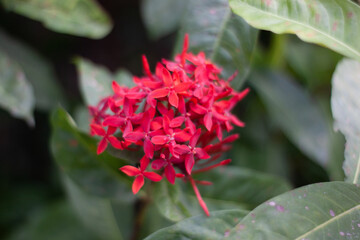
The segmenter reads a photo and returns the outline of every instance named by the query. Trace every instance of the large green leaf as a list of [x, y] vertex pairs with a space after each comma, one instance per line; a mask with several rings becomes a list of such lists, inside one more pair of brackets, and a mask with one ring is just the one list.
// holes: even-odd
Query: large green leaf
[[360, 107], [360, 100], [359, 96], [360, 88], [360, 63], [353, 60], [346, 59], [339, 63], [332, 79], [333, 86], [331, 102], [333, 114], [335, 121], [335, 128], [340, 130], [344, 134], [346, 139], [345, 156], [345, 161], [343, 166], [348, 183], [349, 182], [360, 184]]
[[162, 229], [144, 239], [147, 240], [183, 240], [188, 239], [197, 240], [201, 240], [205, 239], [210, 240], [215, 240], [222, 239], [229, 234], [229, 230], [243, 218], [247, 213], [246, 211], [236, 210], [224, 210], [222, 211], [212, 212], [210, 217], [202, 216], [198, 216], [186, 219], [172, 226]]
[[[224, 167], [205, 173], [193, 175], [196, 180], [203, 180], [210, 181], [214, 184], [210, 186], [198, 186], [201, 194], [208, 207], [209, 211], [213, 211], [229, 209], [251, 209], [261, 203], [277, 195], [290, 190], [290, 185], [280, 178], [247, 169], [232, 167]], [[154, 184], [154, 200], [161, 214], [168, 219], [174, 221], [180, 221], [187, 217], [193, 216], [204, 213], [200, 206], [189, 183], [186, 183], [187, 187], [187, 191], [177, 182], [174, 186], [166, 181]]]
[[110, 19], [95, 0], [49, 0], [45, 1], [41, 0], [29, 0], [25, 1], [21, 0], [1, 0], [5, 7], [7, 9], [41, 22], [48, 28], [57, 32], [98, 39], [107, 35], [113, 27]]
[[103, 98], [107, 96], [113, 95], [112, 85], [112, 81], [117, 81], [120, 85], [129, 87], [133, 86], [132, 77], [128, 71], [124, 70], [119, 70], [114, 74], [113, 74], [103, 66], [97, 65], [88, 60], [81, 58], [77, 58], [76, 62], [80, 83], [80, 88], [85, 104], [94, 106]]
[[199, 186], [199, 190], [205, 198], [208, 198], [236, 202], [252, 208], [275, 196], [290, 190], [291, 186], [284, 180], [282, 178], [243, 168], [229, 166], [225, 167], [219, 168], [203, 173], [194, 175], [194, 179], [210, 181], [214, 184], [210, 186]]
[[122, 201], [122, 199], [112, 199], [101, 198], [88, 194], [80, 189], [70, 178], [64, 176], [63, 180], [71, 203], [75, 211], [86, 227], [92, 232], [96, 234], [99, 238], [112, 240], [113, 239], [129, 239], [132, 232], [132, 225], [134, 221], [134, 207], [132, 203]]
[[181, 51], [184, 34], [189, 32], [190, 44], [190, 50], [195, 52], [204, 51], [209, 59], [210, 58], [223, 69], [223, 77], [228, 78], [236, 71], [238, 71], [238, 76], [232, 83], [234, 87], [238, 88], [241, 86], [250, 70], [250, 62], [256, 41], [257, 35], [257, 31], [248, 25], [242, 18], [237, 16], [232, 13], [228, 5], [227, 0], [197, 0], [195, 1], [190, 1], [182, 22], [176, 49], [177, 54]]
[[160, 38], [174, 31], [178, 26], [182, 18], [187, 5], [189, 0], [143, 0], [141, 3], [141, 12], [143, 21], [151, 38], [156, 39]]
[[301, 240], [306, 239], [310, 240], [323, 239], [358, 239], [360, 236], [359, 226], [360, 206], [360, 190], [358, 186], [343, 182], [330, 182], [311, 185], [297, 189], [274, 198], [261, 205], [251, 212], [236, 225], [232, 230], [229, 239], [274, 239], [278, 240], [293, 239]]
[[33, 50], [27, 46], [8, 36], [0, 29], [0, 49], [8, 54], [13, 60], [17, 61], [22, 68], [27, 78], [33, 87], [35, 96], [36, 108], [44, 110], [50, 110], [57, 106], [59, 102], [65, 105], [65, 101], [61, 87], [58, 83], [52, 66], [40, 55]]
[[112, 157], [106, 151], [100, 155], [96, 155], [96, 140], [79, 131], [71, 117], [63, 109], [59, 108], [52, 114], [52, 126], [53, 130], [51, 140], [51, 147], [53, 155], [61, 170], [66, 174], [86, 192], [102, 197], [107, 197], [127, 199], [132, 199], [133, 195], [130, 191], [130, 179], [121, 174], [118, 168], [126, 164], [123, 160]]
[[287, 75], [273, 72], [265, 72], [261, 74], [254, 74], [251, 79], [251, 83], [259, 94], [268, 110], [269, 114], [284, 132], [291, 141], [301, 150], [311, 158], [317, 161], [321, 165], [325, 167], [329, 157], [330, 145], [329, 141], [330, 135], [327, 126], [327, 122], [324, 115], [306, 91], [290, 79]]
[[26, 77], [22, 69], [17, 62], [13, 61], [7, 54], [0, 50], [0, 106], [8, 111], [15, 117], [25, 119], [30, 125], [34, 125], [33, 111], [35, 104], [35, 100], [32, 86], [31, 86]]
[[360, 7], [356, 4], [349, 0], [314, 0], [310, 1], [298, 0], [264, 0], [260, 1], [246, 0], [229, 0], [232, 10], [237, 14], [241, 16], [251, 25], [257, 28], [272, 31], [279, 34], [284, 33], [291, 33], [295, 34], [304, 41], [320, 44], [349, 57], [360, 60], [360, 42], [357, 37], [360, 35], [360, 27], [359, 23], [360, 15]]
[[24, 224], [13, 232], [6, 240], [50, 240], [48, 239], [57, 240], [94, 240], [99, 239], [89, 232], [77, 218], [69, 204], [63, 201], [44, 207], [32, 212]]

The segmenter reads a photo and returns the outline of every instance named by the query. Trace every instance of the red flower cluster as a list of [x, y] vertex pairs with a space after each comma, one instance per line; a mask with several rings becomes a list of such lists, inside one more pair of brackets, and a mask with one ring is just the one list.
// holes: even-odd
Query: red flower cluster
[[[162, 59], [162, 63], [157, 63], [155, 73], [151, 73], [146, 57], [143, 55], [143, 65], [146, 76], [139, 78], [134, 76], [135, 87], [130, 88], [118, 85], [115, 81], [111, 84], [115, 95], [104, 98], [96, 107], [88, 107], [92, 116], [91, 133], [102, 137], [97, 150], [98, 154], [102, 153], [110, 143], [115, 149], [129, 149], [130, 145], [142, 147], [144, 152], [139, 168], [132, 166], [124, 166], [119, 169], [129, 176], [136, 176], [132, 188], [134, 195], [140, 190], [144, 183], [144, 177], [156, 182], [162, 179], [161, 173], [173, 185], [176, 177], [190, 181], [201, 206], [208, 216], [208, 210], [195, 184], [212, 184], [206, 181], [197, 181], [192, 178], [192, 174], [209, 170], [218, 166], [228, 164], [231, 160], [224, 160], [219, 163], [211, 165], [222, 153], [230, 148], [229, 144], [239, 137], [235, 134], [223, 139], [223, 130], [229, 131], [233, 129], [233, 124], [241, 127], [245, 124], [229, 112], [248, 93], [249, 88], [239, 93], [230, 87], [229, 82], [234, 78], [235, 74], [227, 80], [220, 79], [219, 74], [222, 70], [208, 60], [202, 51], [197, 55], [187, 53], [188, 45], [188, 35], [185, 35], [182, 53], [176, 56], [174, 62]], [[150, 161], [152, 169], [157, 171], [158, 173], [146, 171]], [[119, 130], [121, 134], [113, 135]], [[219, 141], [216, 144], [216, 137]]]

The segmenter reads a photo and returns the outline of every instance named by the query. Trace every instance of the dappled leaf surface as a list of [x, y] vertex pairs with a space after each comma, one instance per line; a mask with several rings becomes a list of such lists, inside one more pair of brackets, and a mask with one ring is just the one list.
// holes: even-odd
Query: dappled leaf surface
[[238, 88], [241, 86], [250, 70], [250, 62], [252, 54], [256, 41], [257, 35], [257, 31], [248, 25], [242, 18], [235, 15], [231, 12], [227, 0], [199, 0], [195, 1], [190, 1], [182, 22], [176, 49], [176, 54], [181, 51], [183, 37], [185, 33], [189, 33], [190, 39], [190, 50], [196, 53], [200, 51], [204, 51], [208, 58], [212, 59], [218, 65], [223, 68], [223, 78], [228, 78], [236, 71], [238, 71], [238, 76], [232, 83], [234, 87]]
[[170, 33], [175, 30], [178, 26], [183, 16], [185, 10], [189, 0], [143, 0], [141, 6], [141, 12], [143, 21], [151, 38], [156, 39], [160, 38]]
[[130, 180], [122, 175], [117, 169], [125, 164], [123, 160], [112, 157], [106, 152], [98, 156], [96, 153], [96, 140], [80, 132], [76, 127], [74, 122], [64, 109], [59, 108], [52, 114], [52, 128], [51, 147], [53, 155], [61, 170], [67, 175], [86, 192], [103, 197], [120, 197], [123, 199], [132, 199], [133, 196], [130, 190]]
[[33, 90], [24, 73], [22, 68], [4, 52], [0, 49], [0, 106], [10, 112], [12, 116], [26, 120], [30, 125], [34, 125], [33, 111], [35, 104], [35, 100]]
[[332, 79], [333, 86], [331, 102], [333, 114], [335, 121], [335, 129], [339, 129], [344, 134], [346, 139], [345, 154], [345, 161], [343, 166], [348, 182], [356, 183], [360, 183], [360, 100], [359, 96], [360, 88], [360, 63], [353, 60], [346, 59], [339, 63]]
[[310, 1], [296, 0], [264, 0], [260, 1], [246, 0], [230, 0], [229, 2], [232, 9], [235, 13], [241, 16], [251, 25], [257, 28], [272, 31], [279, 34], [284, 33], [291, 33], [295, 34], [304, 41], [320, 44], [349, 57], [360, 60], [360, 41], [357, 40], [360, 33], [360, 6], [349, 0], [314, 0]]
[[281, 195], [272, 199], [261, 205], [251, 212], [238, 223], [231, 231], [228, 239], [275, 239], [279, 240], [292, 239], [302, 240], [333, 239], [358, 239], [360, 235], [360, 190], [358, 186], [343, 182], [330, 182], [326, 183], [320, 183], [303, 187]]
[[316, 104], [305, 90], [286, 75], [272, 72], [265, 72], [261, 74], [254, 74], [251, 79], [251, 83], [254, 87], [266, 106], [270, 115], [293, 143], [308, 156], [312, 159], [317, 161], [322, 166], [326, 166], [329, 157], [330, 143], [329, 144], [330, 134], [327, 127], [327, 122], [325, 117]]
[[60, 103], [65, 104], [65, 101], [61, 87], [58, 83], [52, 66], [40, 55], [33, 50], [27, 46], [10, 37], [0, 30], [0, 49], [8, 54], [14, 60], [20, 65], [24, 72], [27, 78], [31, 84], [34, 90], [35, 97], [36, 107], [43, 110], [51, 110], [55, 107]]
[[186, 219], [172, 226], [162, 229], [144, 239], [147, 240], [181, 240], [185, 239], [200, 240], [206, 239], [211, 240], [223, 239], [225, 237], [229, 234], [229, 230], [243, 218], [247, 213], [246, 211], [236, 210], [224, 210], [220, 211], [212, 212], [210, 217], [202, 216], [198, 216]]
[[97, 39], [103, 37], [109, 33], [112, 27], [112, 23], [107, 15], [101, 8], [95, 0], [49, 0], [45, 1], [41, 0], [29, 0], [25, 1], [21, 0], [2, 0], [2, 2], [7, 9], [41, 22], [48, 28], [58, 32]]

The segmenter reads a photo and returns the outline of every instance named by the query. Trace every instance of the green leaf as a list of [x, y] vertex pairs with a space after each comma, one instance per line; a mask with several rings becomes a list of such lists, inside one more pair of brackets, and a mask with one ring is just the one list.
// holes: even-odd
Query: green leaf
[[240, 88], [250, 70], [250, 62], [256, 41], [257, 35], [257, 31], [251, 27], [241, 18], [233, 14], [229, 8], [227, 0], [198, 0], [189, 2], [185, 15], [182, 22], [176, 48], [177, 53], [181, 52], [184, 34], [189, 32], [190, 46], [190, 51], [197, 52], [204, 51], [209, 59], [210, 58], [223, 69], [223, 77], [227, 79], [236, 71], [238, 71], [238, 77], [232, 81], [233, 87]]
[[206, 198], [208, 198], [236, 202], [252, 208], [275, 196], [290, 190], [291, 186], [286, 181], [281, 178], [248, 169], [230, 166], [226, 166], [212, 170], [211, 171], [194, 175], [194, 178], [198, 180], [205, 180], [214, 183], [210, 186], [198, 186], [201, 194]]
[[261, 205], [251, 212], [238, 223], [231, 231], [228, 239], [274, 239], [281, 240], [294, 239], [299, 240], [306, 239], [310, 240], [314, 239], [355, 239], [359, 238], [360, 234], [359, 228], [360, 224], [359, 220], [360, 210], [360, 190], [358, 186], [343, 182], [328, 182], [315, 184], [303, 187], [281, 195], [272, 199]]
[[165, 217], [170, 220], [176, 222], [188, 217], [192, 216], [190, 207], [188, 204], [186, 197], [183, 193], [178, 184], [178, 181], [175, 185], [171, 185], [165, 178], [163, 181], [154, 184], [153, 195], [155, 204], [158, 208], [159, 212]]
[[148, 33], [151, 38], [155, 40], [160, 38], [174, 31], [178, 27], [188, 3], [188, 0], [143, 0], [141, 3], [141, 13], [143, 21], [147, 29]]
[[129, 72], [125, 70], [121, 70], [117, 71], [114, 75], [104, 67], [95, 64], [88, 60], [82, 58], [78, 58], [75, 60], [80, 81], [80, 88], [84, 101], [86, 105], [97, 105], [100, 100], [107, 96], [113, 95], [112, 84], [114, 80], [120, 84], [120, 85], [129, 87], [133, 86], [132, 76]]
[[66, 202], [60, 202], [44, 207], [35, 211], [28, 217], [27, 221], [23, 224], [12, 234], [6, 240], [22, 240], [26, 239], [31, 240], [46, 240], [50, 239], [55, 240], [94, 240], [98, 239], [86, 229], [73, 213], [73, 210], [70, 205]]
[[10, 112], [12, 116], [23, 119], [27, 121], [29, 125], [34, 125], [33, 111], [35, 103], [35, 100], [32, 86], [31, 86], [26, 77], [22, 69], [17, 62], [13, 61], [10, 57], [1, 50], [0, 51], [0, 106]]
[[101, 197], [115, 198], [119, 197], [130, 200], [134, 198], [130, 190], [131, 180], [119, 172], [118, 168], [126, 164], [124, 161], [113, 157], [106, 152], [100, 155], [96, 155], [97, 141], [78, 130], [72, 118], [67, 114], [65, 110], [59, 108], [52, 114], [52, 126], [51, 147], [53, 155], [63, 173], [67, 175], [86, 192]]
[[88, 194], [80, 189], [70, 178], [65, 176], [63, 178], [66, 190], [69, 196], [70, 201], [75, 211], [86, 227], [92, 232], [96, 234], [99, 238], [113, 240], [129, 239], [132, 232], [132, 225], [134, 216], [134, 206], [128, 202], [123, 202], [121, 198], [117, 199], [113, 199], [101, 198]]
[[100, 6], [95, 0], [49, 0], [45, 1], [41, 0], [29, 0], [25, 1], [21, 0], [1, 0], [7, 10], [12, 11], [43, 23], [48, 28], [57, 32], [96, 39], [102, 38], [110, 32], [112, 28], [111, 20]]
[[333, 114], [335, 121], [335, 128], [340, 130], [345, 136], [346, 141], [345, 154], [345, 161], [343, 166], [347, 180], [346, 181], [357, 184], [360, 183], [360, 121], [359, 123], [360, 115], [360, 99], [358, 95], [360, 91], [360, 63], [356, 61], [348, 59], [345, 59], [339, 63], [333, 76], [332, 82], [333, 86], [331, 102]]
[[24, 72], [26, 77], [29, 81], [33, 87], [35, 96], [36, 108], [43, 110], [50, 110], [57, 106], [60, 101], [61, 104], [65, 104], [65, 99], [61, 87], [58, 83], [53, 68], [42, 56], [37, 53], [32, 49], [20, 42], [12, 38], [7, 35], [0, 29], [0, 49], [8, 54], [13, 60], [17, 61], [22, 68]]
[[328, 161], [330, 148], [330, 134], [327, 127], [327, 122], [324, 115], [306, 91], [290, 79], [287, 75], [273, 72], [265, 72], [261, 74], [254, 74], [251, 79], [251, 83], [254, 87], [266, 106], [270, 115], [293, 143], [308, 156], [312, 159], [316, 160], [321, 166], [325, 166]]
[[[213, 211], [229, 209], [250, 209], [267, 200], [272, 197], [287, 191], [291, 189], [290, 185], [285, 181], [280, 178], [247, 169], [243, 169], [235, 167], [222, 167], [206, 173], [197, 174], [193, 175], [196, 180], [203, 180], [210, 181], [214, 184], [210, 186], [205, 186], [197, 185], [209, 210]], [[175, 185], [172, 185], [165, 180], [160, 183], [154, 184], [154, 201], [157, 206], [160, 213], [169, 220], [177, 222], [185, 218], [199, 214], [204, 214], [196, 198], [192, 188], [189, 183], [186, 183], [187, 187], [187, 191], [184, 190], [178, 181]]]
[[200, 240], [204, 239], [211, 240], [215, 240], [222, 239], [228, 235], [230, 229], [244, 217], [247, 213], [246, 211], [236, 210], [224, 210], [222, 211], [212, 212], [210, 217], [202, 216], [198, 216], [186, 219], [172, 226], [162, 229], [144, 239], [147, 240], [165, 240], [169, 239], [176, 240], [190, 239], [195, 240]]
[[303, 40], [325, 46], [339, 53], [352, 58], [360, 60], [360, 42], [357, 37], [360, 35], [360, 25], [358, 24], [360, 17], [360, 7], [356, 4], [349, 0], [314, 0], [310, 1], [296, 0], [264, 0], [260, 1], [246, 0], [229, 0], [230, 6], [235, 13], [242, 17], [251, 25], [257, 28], [271, 31], [279, 34], [286, 33], [293, 33]]

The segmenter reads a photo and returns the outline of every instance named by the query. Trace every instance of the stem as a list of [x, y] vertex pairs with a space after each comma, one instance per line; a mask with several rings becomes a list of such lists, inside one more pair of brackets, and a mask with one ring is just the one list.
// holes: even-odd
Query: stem
[[144, 219], [147, 207], [149, 205], [150, 201], [150, 199], [146, 198], [140, 198], [142, 199], [138, 199], [135, 203], [135, 219], [133, 231], [132, 235], [130, 239], [133, 240], [138, 240], [139, 238], [140, 231], [143, 224]]

